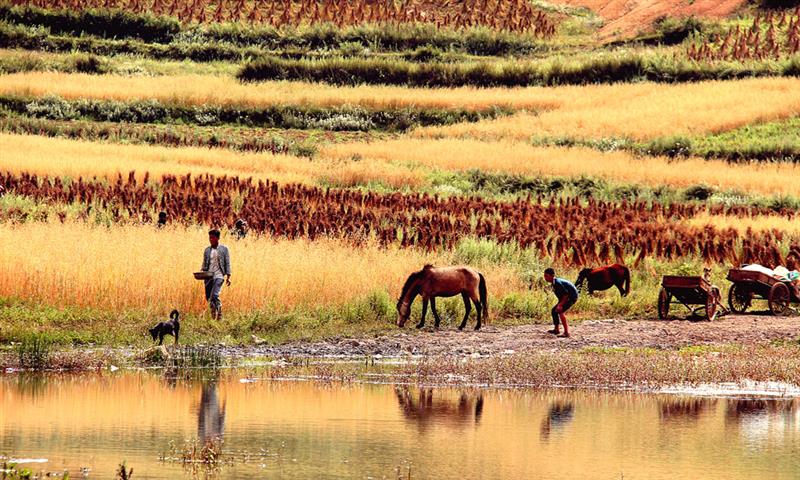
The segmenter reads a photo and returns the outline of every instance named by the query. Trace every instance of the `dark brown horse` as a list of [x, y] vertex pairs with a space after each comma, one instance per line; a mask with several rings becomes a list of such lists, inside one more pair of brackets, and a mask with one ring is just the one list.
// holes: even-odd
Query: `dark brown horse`
[[488, 304], [486, 283], [483, 275], [476, 270], [469, 267], [435, 267], [431, 265], [425, 265], [423, 269], [410, 275], [404, 285], [399, 299], [397, 303], [398, 319], [397, 325], [402, 328], [410, 316], [412, 303], [417, 296], [422, 296], [423, 301], [421, 318], [416, 328], [423, 328], [429, 301], [435, 320], [435, 329], [440, 326], [440, 318], [436, 310], [435, 297], [450, 297], [461, 294], [465, 305], [465, 315], [458, 329], [463, 331], [471, 311], [471, 300], [475, 305], [477, 316], [477, 322], [475, 330], [479, 330], [482, 324], [482, 317], [488, 324]]
[[619, 289], [621, 296], [624, 297], [628, 295], [630, 291], [630, 273], [629, 268], [621, 264], [614, 264], [612, 265], [595, 269], [586, 268], [580, 271], [578, 278], [575, 284], [578, 289], [581, 289], [584, 282], [588, 282], [588, 291], [590, 295], [595, 291], [603, 291], [615, 286]]

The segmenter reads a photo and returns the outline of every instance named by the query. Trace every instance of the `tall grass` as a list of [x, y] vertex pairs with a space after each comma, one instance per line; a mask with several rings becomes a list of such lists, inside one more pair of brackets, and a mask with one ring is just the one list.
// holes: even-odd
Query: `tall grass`
[[[131, 309], [167, 314], [172, 308], [190, 312], [204, 312], [205, 306], [201, 282], [193, 279], [191, 273], [199, 269], [207, 239], [206, 230], [199, 228], [173, 228], [158, 231], [151, 226], [116, 226], [112, 228], [95, 227], [79, 223], [27, 223], [19, 225], [0, 224], [0, 240], [16, 247], [5, 249], [0, 255], [4, 280], [0, 280], [0, 296], [39, 301], [45, 304], [93, 308], [120, 312]], [[265, 310], [286, 312], [294, 308], [343, 305], [357, 298], [366, 297], [376, 291], [390, 292], [394, 298], [408, 274], [419, 269], [427, 262], [442, 264], [451, 261], [447, 254], [426, 254], [414, 250], [386, 249], [370, 246], [356, 249], [345, 241], [320, 239], [314, 242], [281, 240], [262, 237], [237, 241], [224, 237], [232, 253], [233, 286], [223, 288], [223, 307], [230, 312]], [[522, 288], [512, 269], [504, 266], [488, 267], [486, 274], [493, 279], [493, 294], [501, 296]]]

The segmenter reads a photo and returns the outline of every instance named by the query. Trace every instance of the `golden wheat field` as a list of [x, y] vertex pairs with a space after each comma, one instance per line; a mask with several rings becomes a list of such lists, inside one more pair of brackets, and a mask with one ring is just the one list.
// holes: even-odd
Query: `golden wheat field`
[[0, 134], [0, 151], [5, 152], [0, 159], [0, 168], [15, 173], [24, 172], [47, 175], [115, 178], [119, 175], [127, 176], [132, 170], [140, 180], [147, 174], [156, 178], [166, 175], [204, 174], [249, 177], [287, 183], [331, 183], [348, 186], [378, 181], [399, 187], [418, 185], [421, 181], [420, 174], [407, 168], [389, 165], [385, 162], [354, 162], [346, 160], [316, 161], [288, 155], [264, 153], [244, 153], [221, 149], [211, 149], [195, 147], [176, 148], [156, 146], [127, 145], [25, 135]]
[[670, 85], [648, 83], [582, 86], [510, 88], [476, 88], [432, 89], [378, 86], [341, 87], [297, 82], [271, 82], [255, 84], [241, 84], [231, 77], [204, 75], [133, 77], [35, 72], [6, 75], [0, 85], [0, 95], [40, 96], [55, 95], [68, 99], [85, 98], [122, 101], [151, 99], [184, 105], [237, 105], [249, 107], [261, 107], [277, 105], [304, 105], [319, 106], [354, 105], [375, 108], [407, 107], [484, 109], [494, 107], [542, 111], [536, 114], [526, 113], [478, 123], [419, 129], [415, 136], [431, 138], [446, 136], [526, 140], [534, 136], [571, 136], [583, 138], [626, 137], [639, 140], [671, 135], [712, 133], [728, 130], [747, 124], [786, 118], [800, 113], [800, 79], [790, 78], [719, 81]]
[[245, 84], [230, 76], [202, 75], [182, 75], [150, 77], [74, 74], [51, 72], [30, 72], [5, 75], [0, 86], [0, 95], [44, 96], [55, 95], [68, 99], [85, 98], [124, 101], [151, 99], [183, 105], [233, 105], [256, 108], [277, 105], [303, 105], [325, 107], [347, 105], [380, 108], [402, 107], [484, 109], [496, 106], [524, 109], [552, 108], [558, 105], [559, 92], [536, 88], [523, 90], [497, 88], [483, 89], [468, 87], [449, 89], [432, 89], [386, 86], [362, 86], [350, 87], [283, 81]]
[[743, 125], [781, 119], [800, 114], [800, 78], [717, 81], [688, 84], [668, 85], [650, 83], [575, 87], [559, 87], [551, 89], [558, 94], [557, 107], [536, 114], [524, 113], [476, 123], [424, 128], [415, 133], [420, 138], [435, 138], [444, 136], [489, 139], [504, 139], [527, 140], [533, 137], [548, 136], [586, 138], [623, 137], [638, 140], [644, 140], [673, 135], [687, 135], [713, 133], [734, 129]]
[[795, 237], [800, 237], [800, 218], [797, 214], [777, 215], [756, 215], [744, 217], [737, 217], [725, 215], [715, 215], [704, 212], [688, 220], [687, 224], [701, 228], [707, 225], [712, 225], [720, 229], [733, 229], [741, 233], [745, 233], [749, 231], [757, 232], [771, 230], [776, 230]]
[[683, 187], [700, 183], [706, 183], [724, 189], [771, 194], [800, 195], [800, 185], [786, 179], [800, 176], [800, 166], [789, 163], [765, 164], [730, 164], [720, 160], [706, 160], [698, 158], [674, 160], [663, 157], [638, 157], [623, 151], [605, 153], [586, 148], [569, 147], [537, 147], [518, 142], [497, 142], [468, 139], [400, 139], [371, 142], [330, 145], [321, 150], [323, 156], [343, 160], [358, 155], [366, 161], [374, 160], [398, 165], [421, 166], [449, 171], [478, 169], [489, 172], [511, 173], [532, 176], [592, 176], [612, 181], [653, 186], [667, 185], [675, 187]]
[[[156, 231], [153, 226], [121, 225], [110, 228], [69, 222], [51, 223], [0, 224], [0, 241], [15, 248], [4, 249], [0, 255], [3, 279], [0, 283], [0, 296], [37, 300], [50, 305], [66, 305], [116, 311], [135, 309], [164, 312], [176, 307], [196, 313], [204, 312], [202, 283], [192, 278], [191, 273], [200, 269], [203, 250], [207, 245], [206, 228], [178, 228]], [[374, 292], [397, 292], [408, 272], [418, 269], [427, 262], [448, 263], [450, 253], [426, 254], [413, 249], [383, 248], [368, 245], [357, 248], [345, 242], [335, 240], [293, 241], [261, 237], [235, 241], [224, 235], [221, 243], [228, 244], [235, 254], [232, 258], [232, 287], [224, 290], [223, 301], [231, 312], [263, 310], [286, 311], [300, 307], [312, 308], [341, 305]], [[500, 296], [522, 288], [520, 281], [510, 269], [496, 267], [487, 270], [493, 280], [493, 291]]]
[[10, 172], [28, 172], [42, 175], [116, 177], [134, 171], [139, 179], [148, 173], [152, 176], [194, 174], [231, 175], [267, 179], [284, 183], [329, 184], [352, 186], [378, 182], [396, 187], [411, 187], [425, 185], [425, 172], [478, 170], [533, 176], [556, 176], [565, 177], [592, 176], [615, 182], [653, 186], [685, 187], [700, 183], [706, 183], [724, 190], [755, 192], [767, 195], [800, 195], [800, 185], [785, 179], [800, 175], [800, 166], [791, 163], [737, 164], [695, 158], [676, 160], [660, 157], [638, 157], [623, 151], [605, 153], [581, 147], [538, 147], [516, 142], [493, 142], [463, 139], [404, 139], [329, 145], [323, 148], [318, 159], [314, 160], [286, 155], [258, 154], [189, 147], [177, 148], [101, 143], [23, 135], [0, 134], [0, 148], [7, 153], [0, 160], [0, 167]]

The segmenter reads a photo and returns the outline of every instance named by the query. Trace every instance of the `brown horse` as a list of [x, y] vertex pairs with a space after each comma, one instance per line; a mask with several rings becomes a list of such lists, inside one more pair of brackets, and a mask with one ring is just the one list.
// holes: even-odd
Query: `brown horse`
[[588, 282], [588, 291], [590, 295], [595, 291], [603, 291], [615, 286], [619, 289], [621, 296], [624, 297], [628, 295], [630, 291], [630, 273], [628, 267], [621, 264], [615, 264], [595, 269], [586, 268], [580, 271], [578, 278], [575, 284], [579, 290], [584, 282]]
[[482, 324], [482, 317], [488, 324], [488, 304], [486, 283], [483, 275], [476, 270], [469, 267], [435, 267], [431, 265], [425, 265], [423, 269], [410, 275], [403, 286], [401, 295], [397, 303], [398, 319], [397, 325], [402, 328], [410, 317], [412, 303], [417, 296], [422, 296], [423, 301], [421, 318], [416, 328], [423, 328], [429, 301], [435, 320], [435, 328], [439, 328], [440, 320], [435, 304], [435, 297], [450, 297], [461, 294], [465, 305], [465, 315], [458, 329], [463, 331], [471, 311], [470, 299], [475, 305], [477, 316], [477, 322], [475, 330], [479, 330]]

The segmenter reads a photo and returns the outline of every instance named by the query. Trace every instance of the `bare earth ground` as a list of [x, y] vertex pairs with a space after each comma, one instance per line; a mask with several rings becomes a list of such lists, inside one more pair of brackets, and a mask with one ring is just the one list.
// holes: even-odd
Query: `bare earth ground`
[[519, 353], [560, 349], [580, 349], [590, 347], [612, 348], [616, 347], [674, 349], [690, 345], [756, 344], [779, 340], [793, 340], [800, 335], [800, 317], [776, 317], [768, 315], [724, 316], [714, 322], [679, 320], [589, 320], [574, 324], [570, 339], [558, 338], [545, 332], [552, 326], [542, 324], [511, 327], [486, 327], [478, 332], [471, 330], [460, 332], [451, 327], [434, 332], [428, 328], [419, 333], [413, 327], [375, 338], [347, 338], [318, 342], [299, 342], [282, 345], [256, 345], [239, 350], [236, 346], [229, 353], [236, 356], [350, 356], [379, 355], [388, 357], [410, 355], [490, 355], [515, 352]]
[[722, 18], [731, 14], [744, 4], [746, 0], [697, 0], [693, 1], [681, 0], [553, 0], [556, 4], [560, 3], [578, 7], [585, 7], [591, 10], [604, 19], [605, 23], [598, 33], [600, 40], [608, 40], [616, 38], [633, 36], [641, 31], [649, 28], [654, 20], [662, 16], [671, 16], [675, 17], [692, 16], [711, 18]]

